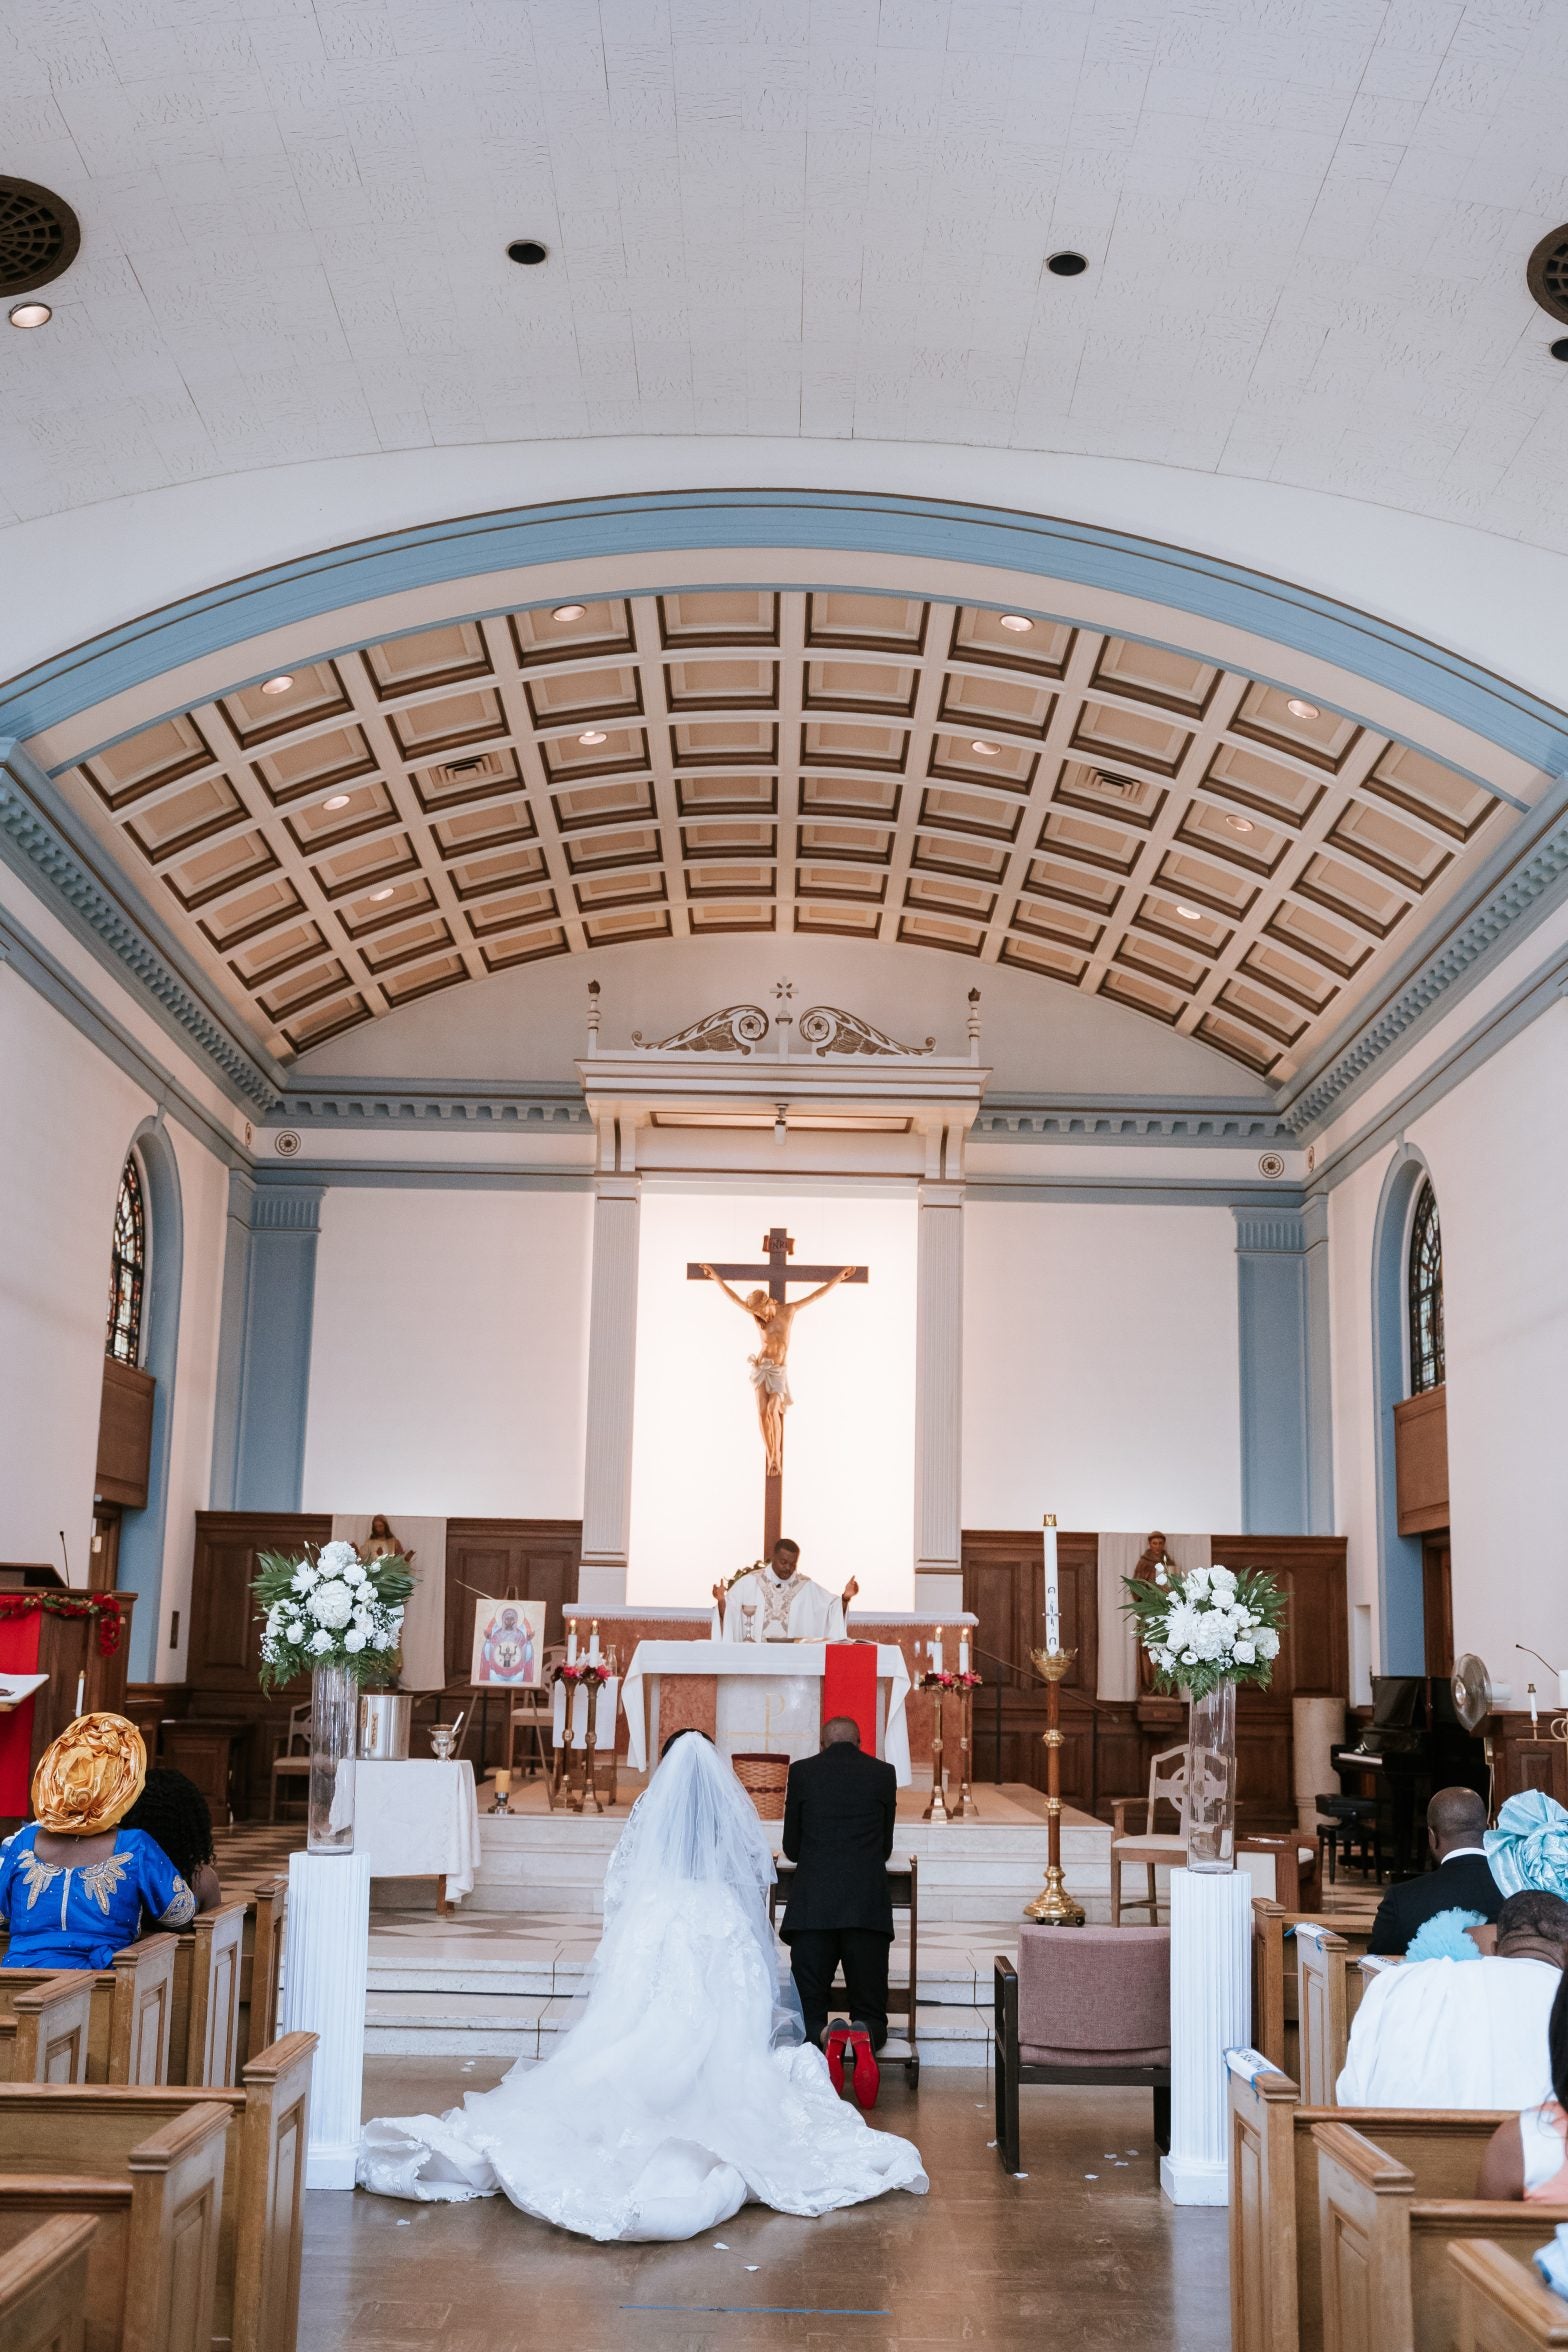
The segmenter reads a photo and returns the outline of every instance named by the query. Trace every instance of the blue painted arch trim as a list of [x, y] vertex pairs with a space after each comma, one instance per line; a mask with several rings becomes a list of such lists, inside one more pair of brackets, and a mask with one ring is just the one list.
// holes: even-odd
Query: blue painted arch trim
[[[1120, 592], [1237, 627], [1365, 677], [1459, 723], [1554, 775], [1568, 774], [1568, 718], [1554, 707], [1472, 662], [1354, 607], [1218, 557], [1096, 526], [1014, 510], [887, 495], [736, 489], [641, 494], [539, 505], [458, 517], [330, 548], [211, 588], [105, 633], [23, 673], [0, 689], [0, 731], [25, 738], [163, 672], [266, 631], [413, 587], [550, 563], [665, 552], [774, 546], [998, 566], [1056, 581]], [[729, 584], [729, 571], [718, 561], [712, 585]]]

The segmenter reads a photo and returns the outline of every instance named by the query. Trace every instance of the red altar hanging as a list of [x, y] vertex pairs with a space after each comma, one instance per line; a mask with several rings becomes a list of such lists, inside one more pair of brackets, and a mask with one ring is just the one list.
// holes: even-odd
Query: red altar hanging
[[[27, 1817], [31, 1811], [31, 1758], [33, 1703], [30, 1698], [9, 1712], [0, 1715], [0, 1816]], [[36, 1673], [41, 1630], [41, 1612], [35, 1610], [0, 1618], [0, 1672], [27, 1674]]]
[[862, 1749], [868, 1754], [878, 1754], [876, 1731], [877, 1649], [874, 1643], [843, 1642], [826, 1645], [821, 1700], [821, 1719], [823, 1723], [836, 1716], [851, 1716], [859, 1726]]

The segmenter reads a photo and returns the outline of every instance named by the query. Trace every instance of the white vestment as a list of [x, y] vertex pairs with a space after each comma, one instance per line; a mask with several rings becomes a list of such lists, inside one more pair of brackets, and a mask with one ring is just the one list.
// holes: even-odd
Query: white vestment
[[1552, 2098], [1548, 2043], [1548, 2020], [1562, 1976], [1558, 1967], [1540, 1959], [1490, 1956], [1471, 1961], [1436, 1959], [1387, 1968], [1372, 1978], [1353, 2021], [1345, 2065], [1336, 2084], [1340, 2106], [1416, 2109], [1522, 2110]]
[[741, 1577], [727, 1592], [722, 1632], [715, 1629], [716, 1637], [732, 1643], [747, 1639], [745, 1609], [754, 1609], [751, 1637], [757, 1641], [803, 1640], [841, 1642], [845, 1637], [843, 1606], [839, 1598], [797, 1571], [788, 1579], [779, 1579], [769, 1566]]
[[444, 2114], [378, 2119], [364, 2126], [359, 2183], [384, 2195], [443, 2202], [502, 2192], [526, 2213], [597, 2240], [685, 2239], [718, 2225], [750, 2200], [796, 2216], [815, 2216], [901, 2188], [920, 2194], [928, 2187], [917, 2148], [899, 2135], [876, 2131], [834, 2091], [823, 2052], [804, 2045], [799, 2005], [785, 1979], [765, 1906], [774, 1871], [767, 1833], [735, 1775], [708, 1740], [691, 1733], [676, 1740], [635, 1807], [609, 1866], [604, 1889], [604, 1932], [582, 2016], [541, 2063], [522, 2059], [498, 2087]]

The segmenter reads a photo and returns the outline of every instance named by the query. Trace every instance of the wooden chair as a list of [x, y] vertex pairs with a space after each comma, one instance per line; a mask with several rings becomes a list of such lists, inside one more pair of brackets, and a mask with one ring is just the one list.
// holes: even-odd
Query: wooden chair
[[29, 2232], [0, 2261], [0, 2340], [10, 2352], [82, 2352], [90, 2250], [98, 2226], [91, 2217], [61, 2214]]
[[[1156, 1868], [1182, 1867], [1185, 1863], [1187, 1749], [1185, 1745], [1160, 1752], [1151, 1759], [1148, 1793], [1145, 1799], [1114, 1799], [1111, 1853], [1111, 1925], [1119, 1927], [1123, 1910], [1148, 1910], [1151, 1925], [1157, 1921], [1158, 1904]], [[1122, 1871], [1125, 1863], [1145, 1867], [1147, 1891], [1145, 1897], [1122, 1899]], [[1162, 1804], [1170, 1806], [1177, 1816], [1177, 1829], [1163, 1835], [1156, 1830], [1157, 1808]], [[1143, 1807], [1143, 1832], [1130, 1835], [1126, 1826], [1128, 1812]]]
[[1428, 2352], [1455, 2344], [1458, 2277], [1447, 2257], [1452, 2246], [1468, 2238], [1484, 2238], [1525, 2259], [1568, 2217], [1568, 2205], [1484, 2202], [1471, 2197], [1422, 2197], [1411, 2168], [1343, 2120], [1313, 2126], [1318, 2155], [1318, 2190], [1324, 2345], [1327, 2351]]
[[283, 1946], [286, 1925], [288, 1880], [282, 1873], [259, 1884], [247, 1909], [242, 1951], [239, 2005], [239, 2033], [241, 2058], [256, 2058], [276, 2037]]
[[306, 1701], [291, 1707], [287, 1731], [281, 1738], [271, 1763], [269, 1822], [276, 1822], [278, 1818], [279, 1782], [284, 1779], [294, 1782], [309, 1779], [310, 1702]]
[[[109, 1970], [74, 1972], [92, 1987], [86, 2079], [90, 2082], [162, 2083], [168, 2079], [177, 1941], [172, 1933], [158, 1933], [141, 1939], [116, 1954]], [[7, 1968], [0, 1977], [11, 1995], [53, 1982], [59, 1971]]]
[[1537, 2274], [1493, 2240], [1473, 2239], [1451, 2244], [1446, 2257], [1456, 2276], [1456, 2352], [1548, 2352], [1548, 2348], [1568, 2347], [1568, 2302], [1546, 2287]]
[[538, 1690], [527, 1690], [514, 1693], [508, 1716], [507, 1767], [514, 1772], [517, 1768], [517, 1747], [520, 1734], [526, 1744], [531, 1738], [533, 1751], [526, 1767], [531, 1778], [536, 1771], [549, 1774], [551, 1761], [547, 1746], [552, 1720], [554, 1667], [566, 1660], [565, 1644], [547, 1647], [542, 1654], [542, 1684]]
[[[202, 2107], [222, 2106], [227, 2124], [213, 2329], [218, 2343], [232, 2343], [232, 2352], [295, 2352], [300, 2286], [300, 2247], [310, 2079], [316, 2036], [290, 2033], [246, 2068], [242, 2087], [202, 2098]], [[99, 2086], [53, 2091], [0, 2087], [0, 2174], [31, 2164], [59, 2179], [128, 2177], [133, 2153], [148, 2137], [189, 2110], [191, 2094], [172, 2087]]]
[[1145, 2085], [1153, 2089], [1155, 2142], [1168, 2150], [1170, 2109], [1169, 1930], [1161, 1927], [1063, 1930], [1025, 1925], [1020, 1934], [1018, 1965], [998, 1954], [994, 1966], [993, 2060], [997, 2151], [1006, 2170], [1017, 2173], [1020, 2162], [1018, 2090], [1021, 2084]]
[[[0, 2173], [0, 2251], [55, 2217], [88, 2218], [97, 2223], [89, 2242], [82, 2304], [84, 2352], [211, 2352], [228, 2115], [211, 2102], [188, 2106], [138, 2142], [118, 2176], [105, 2170], [76, 2177], [45, 2173], [35, 2153], [28, 2156], [26, 2171]], [[47, 2101], [74, 2097], [71, 2091], [43, 2091], [33, 2095]]]
[[[1374, 2137], [1383, 2150], [1408, 2168], [1424, 2198], [1463, 2199], [1472, 2192], [1485, 2148], [1505, 2113], [1420, 2110], [1336, 2110], [1305, 2106], [1296, 2083], [1253, 2050], [1228, 2053], [1231, 2202], [1229, 2214], [1232, 2352], [1319, 2352], [1325, 2341], [1320, 2250], [1316, 2125], [1339, 2122]], [[1420, 2352], [1437, 2352], [1449, 2339], [1435, 2338]]]
[[0, 1972], [0, 2080], [30, 2084], [66, 2084], [86, 2081], [91, 2030], [92, 1980], [89, 1972], [65, 1972], [34, 1986], [17, 1987], [9, 1980], [14, 1972]]

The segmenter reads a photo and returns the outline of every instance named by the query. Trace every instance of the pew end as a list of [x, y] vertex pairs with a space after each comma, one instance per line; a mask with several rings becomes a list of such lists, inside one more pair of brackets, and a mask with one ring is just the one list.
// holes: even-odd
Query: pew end
[[1450, 2246], [1447, 2258], [1456, 2276], [1457, 2352], [1553, 2352], [1568, 2346], [1568, 2303], [1544, 2285], [1533, 2269], [1494, 2240], [1479, 2237]]
[[0, 2261], [0, 2340], [10, 2352], [83, 2352], [89, 2258], [97, 2224], [93, 2217], [61, 2214], [31, 2230]]

